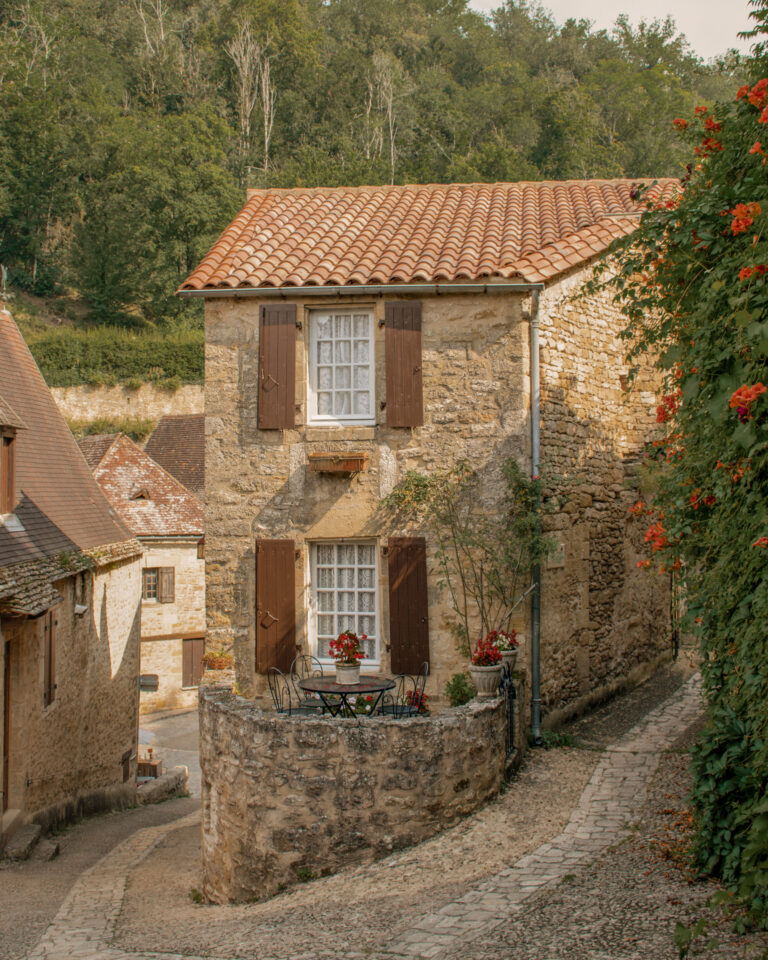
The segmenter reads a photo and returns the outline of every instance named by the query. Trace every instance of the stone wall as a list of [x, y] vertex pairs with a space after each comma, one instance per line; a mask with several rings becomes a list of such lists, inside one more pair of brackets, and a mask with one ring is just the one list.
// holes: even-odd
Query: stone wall
[[[314, 539], [372, 539], [379, 549], [379, 620], [381, 659], [372, 669], [389, 670], [387, 565], [381, 552], [388, 536], [424, 531], [396, 528], [379, 503], [409, 469], [428, 471], [467, 458], [481, 471], [484, 502], [493, 510], [503, 492], [498, 464], [509, 454], [530, 472], [529, 296], [496, 294], [427, 297], [422, 300], [424, 426], [410, 429], [387, 429], [381, 406], [385, 399], [384, 332], [381, 326], [386, 298], [358, 303], [374, 309], [376, 372], [376, 426], [332, 428], [306, 425], [309, 310], [329, 307], [328, 301], [295, 300], [301, 328], [296, 334], [296, 427], [292, 430], [257, 430], [259, 299], [217, 299], [206, 302], [206, 540], [209, 637], [225, 645], [233, 643], [239, 687], [248, 696], [263, 696], [265, 682], [254, 673], [255, 622], [254, 547], [256, 537], [293, 538], [297, 549], [296, 576], [297, 640], [309, 653], [309, 546]], [[655, 662], [667, 640], [668, 600], [666, 584], [635, 568], [643, 538], [639, 523], [628, 518], [627, 509], [636, 497], [638, 456], [654, 428], [653, 382], [647, 378], [627, 394], [621, 317], [606, 297], [571, 302], [568, 298], [586, 278], [584, 270], [547, 288], [541, 297], [542, 454], [546, 468], [563, 476], [567, 503], [546, 521], [563, 548], [545, 565], [542, 602], [542, 653], [545, 712], [582, 703], [644, 662]], [[436, 587], [434, 548], [427, 533], [431, 677], [427, 689], [431, 697], [440, 696], [450, 675], [466, 668], [447, 626], [451, 613], [447, 595]], [[368, 469], [354, 478], [324, 477], [308, 471], [308, 453], [332, 451], [367, 452]], [[529, 608], [521, 608], [515, 628], [530, 638]], [[526, 669], [529, 651], [526, 646], [518, 663]], [[339, 302], [352, 307], [352, 297]]]
[[476, 701], [438, 716], [399, 720], [368, 718], [360, 721], [278, 716], [260, 711], [254, 704], [221, 688], [200, 687], [201, 760], [203, 791], [203, 892], [213, 902], [246, 901], [275, 894], [281, 886], [371, 860], [426, 839], [465, 816], [498, 791], [505, 771], [505, 708], [502, 700]]
[[[10, 710], [11, 722], [8, 798], [9, 806], [47, 826], [83, 812], [131, 801], [135, 794], [138, 700], [140, 563], [138, 558], [62, 579], [55, 585], [64, 600], [53, 609], [56, 623], [55, 664], [55, 699], [46, 707], [43, 701], [44, 640], [43, 629], [45, 618], [2, 618], [0, 640], [11, 642]], [[82, 616], [75, 613], [75, 603], [88, 607]], [[0, 668], [5, 645], [0, 642]], [[127, 758], [125, 782], [123, 758]]]
[[545, 525], [560, 546], [544, 566], [542, 588], [542, 697], [545, 713], [571, 706], [571, 711], [602, 688], [610, 689], [617, 679], [635, 674], [640, 664], [654, 662], [670, 646], [668, 581], [636, 567], [643, 554], [643, 535], [647, 525], [627, 512], [639, 497], [640, 460], [645, 442], [655, 434], [656, 382], [652, 369], [643, 370], [630, 390], [628, 382], [627, 345], [618, 336], [626, 321], [606, 296], [571, 298], [584, 278], [582, 273], [546, 288], [540, 302], [541, 387], [541, 439], [543, 466], [567, 501], [563, 509], [546, 518]]
[[204, 386], [195, 384], [183, 385], [174, 391], [145, 383], [139, 389], [130, 389], [124, 386], [104, 387], [79, 386], [51, 388], [51, 392], [61, 412], [66, 418], [87, 421], [103, 418], [113, 419], [134, 418], [156, 420], [165, 415], [195, 414], [204, 413]]
[[183, 688], [182, 654], [183, 637], [204, 636], [206, 623], [205, 602], [205, 560], [198, 557], [198, 537], [193, 538], [161, 541], [142, 540], [145, 552], [142, 558], [142, 567], [173, 567], [175, 572], [175, 602], [161, 603], [155, 600], [142, 600], [142, 615], [141, 674], [157, 674], [159, 681], [157, 691], [141, 691], [141, 713], [196, 706], [197, 701], [197, 688]]
[[[297, 641], [308, 651], [309, 545], [314, 539], [373, 539], [381, 549], [392, 535], [423, 532], [395, 527], [380, 507], [380, 500], [408, 470], [427, 471], [469, 457], [484, 474], [484, 495], [490, 507], [501, 494], [500, 459], [513, 454], [524, 467], [528, 461], [527, 326], [521, 322], [523, 302], [520, 297], [467, 295], [434, 297], [423, 300], [423, 357], [424, 427], [392, 429], [385, 425], [384, 299], [358, 303], [374, 310], [377, 426], [323, 427], [306, 425], [308, 316], [310, 307], [329, 307], [329, 303], [295, 300], [302, 327], [296, 339], [296, 388], [297, 422], [295, 430], [263, 431], [257, 430], [258, 358], [258, 299], [217, 299], [206, 302], [206, 563], [209, 639], [224, 644], [234, 643], [239, 688], [249, 695], [264, 693], [264, 681], [254, 673], [255, 627], [254, 546], [256, 537], [294, 538], [299, 555], [296, 566]], [[432, 577], [429, 584], [430, 658], [429, 696], [440, 695], [450, 675], [467, 668], [446, 625], [450, 607]], [[343, 449], [368, 453], [368, 470], [353, 478], [325, 477], [308, 471], [308, 453]], [[389, 670], [387, 564], [379, 548], [379, 598], [380, 662], [372, 668], [382, 673]], [[428, 566], [434, 567], [433, 544], [428, 541]], [[342, 307], [355, 306], [354, 298], [343, 298]], [[526, 630], [523, 613], [517, 627]]]

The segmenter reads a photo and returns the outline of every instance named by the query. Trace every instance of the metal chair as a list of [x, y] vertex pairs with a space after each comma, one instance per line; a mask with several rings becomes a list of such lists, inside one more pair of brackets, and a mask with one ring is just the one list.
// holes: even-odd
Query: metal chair
[[275, 709], [278, 714], [293, 716], [301, 715], [308, 716], [316, 712], [297, 706], [293, 706], [290, 685], [284, 673], [275, 667], [270, 667], [267, 674], [268, 682]]
[[319, 659], [303, 653], [294, 658], [290, 668], [290, 680], [298, 707], [313, 712], [323, 712], [324, 706], [321, 700], [308, 694], [299, 687], [299, 682], [308, 677], [323, 677], [323, 669]]
[[420, 670], [416, 676], [402, 674], [394, 677], [396, 685], [393, 694], [383, 696], [379, 713], [397, 719], [417, 716], [422, 699], [429, 670], [429, 662], [424, 662]]

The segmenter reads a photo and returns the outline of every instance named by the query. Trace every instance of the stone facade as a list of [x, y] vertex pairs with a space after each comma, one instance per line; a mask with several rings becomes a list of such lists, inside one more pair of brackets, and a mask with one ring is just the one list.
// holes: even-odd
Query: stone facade
[[203, 892], [213, 902], [246, 901], [275, 894], [282, 885], [338, 871], [343, 866], [365, 862], [423, 840], [456, 822], [498, 791], [505, 772], [505, 709], [503, 700], [478, 701], [437, 716], [400, 720], [370, 717], [362, 721], [280, 716], [264, 713], [247, 700], [219, 688], [201, 687], [200, 709], [203, 804]]
[[[0, 668], [7, 680], [10, 738], [0, 748], [8, 758], [7, 806], [10, 814], [48, 826], [76, 815], [135, 801], [140, 615], [140, 563], [137, 557], [66, 577], [54, 584], [63, 601], [51, 609], [55, 625], [55, 695], [49, 706], [44, 703], [45, 614], [35, 618], [1, 616], [0, 621]], [[75, 604], [86, 609], [76, 613]]]
[[198, 537], [162, 541], [142, 539], [145, 552], [142, 561], [142, 568], [169, 567], [174, 568], [175, 597], [172, 603], [155, 600], [142, 600], [141, 653], [141, 675], [154, 674], [158, 676], [158, 691], [143, 690], [141, 696], [141, 713], [163, 710], [195, 707], [197, 703], [197, 686], [184, 686], [183, 667], [183, 640], [205, 636], [206, 615], [205, 610], [205, 559], [198, 556]]
[[202, 413], [204, 408], [204, 389], [202, 385], [192, 384], [183, 385], [174, 391], [144, 383], [139, 389], [130, 389], [124, 386], [106, 387], [79, 386], [51, 388], [51, 392], [62, 414], [67, 418], [86, 422], [103, 418], [115, 420], [131, 417], [154, 420], [166, 415]]
[[[362, 427], [320, 427], [307, 424], [307, 351], [311, 309], [329, 307], [329, 298], [295, 299], [286, 290], [286, 301], [297, 304], [296, 361], [296, 427], [290, 431], [257, 429], [259, 298], [219, 298], [206, 301], [206, 536], [209, 639], [234, 646], [238, 683], [244, 695], [263, 696], [264, 680], [254, 672], [255, 620], [254, 547], [256, 538], [291, 538], [295, 541], [297, 638], [299, 647], [312, 653], [309, 636], [309, 544], [322, 539], [372, 540], [377, 545], [380, 657], [373, 670], [389, 671], [387, 566], [381, 555], [388, 536], [419, 531], [395, 529], [379, 503], [409, 469], [428, 471], [467, 458], [483, 474], [483, 496], [491, 509], [502, 493], [497, 464], [510, 454], [530, 472], [529, 297], [519, 293], [453, 294], [422, 298], [424, 426], [392, 429], [385, 426], [384, 308], [387, 295], [373, 301], [344, 296], [338, 304], [372, 308], [374, 317], [377, 425]], [[583, 702], [663, 651], [667, 633], [667, 600], [665, 586], [635, 568], [642, 536], [625, 511], [636, 496], [636, 459], [655, 422], [650, 380], [628, 394], [622, 385], [626, 370], [619, 315], [605, 299], [567, 300], [585, 276], [578, 273], [546, 289], [540, 299], [543, 463], [566, 476], [560, 488], [569, 496], [563, 507], [546, 521], [564, 548], [546, 565], [542, 593], [542, 678], [545, 713]], [[431, 673], [427, 693], [439, 698], [450, 675], [467, 667], [447, 627], [450, 608], [431, 573], [428, 584]], [[350, 479], [314, 474], [307, 468], [309, 454], [330, 451], [364, 452], [368, 457], [367, 470]], [[530, 637], [529, 611], [522, 608], [515, 627]], [[428, 569], [434, 568], [434, 548], [427, 531]], [[525, 667], [529, 650], [517, 662]]]

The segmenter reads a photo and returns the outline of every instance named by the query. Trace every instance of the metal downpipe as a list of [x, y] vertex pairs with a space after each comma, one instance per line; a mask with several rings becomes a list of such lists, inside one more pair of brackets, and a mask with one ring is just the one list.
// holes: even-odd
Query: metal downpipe
[[[539, 355], [539, 290], [531, 290], [530, 347], [531, 415], [531, 445], [532, 479], [538, 478], [540, 471], [540, 402]], [[534, 744], [541, 744], [540, 637], [541, 568], [537, 563], [532, 572], [534, 589], [533, 589], [531, 613], [531, 732]]]

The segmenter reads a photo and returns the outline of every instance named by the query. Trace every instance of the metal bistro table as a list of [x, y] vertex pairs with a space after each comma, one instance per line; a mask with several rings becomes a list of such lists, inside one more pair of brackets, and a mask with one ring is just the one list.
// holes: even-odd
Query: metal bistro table
[[299, 687], [305, 692], [318, 694], [324, 706], [334, 718], [343, 713], [354, 716], [364, 716], [367, 714], [356, 714], [354, 704], [350, 703], [348, 698], [362, 696], [372, 696], [370, 715], [373, 715], [384, 693], [395, 687], [395, 681], [390, 678], [381, 676], [364, 676], [356, 684], [338, 684], [334, 679], [319, 677], [308, 677], [299, 681]]

